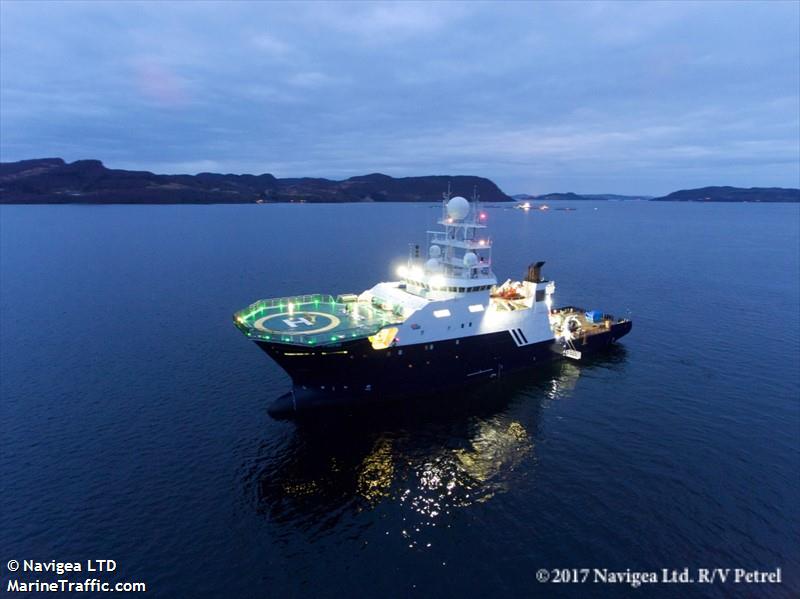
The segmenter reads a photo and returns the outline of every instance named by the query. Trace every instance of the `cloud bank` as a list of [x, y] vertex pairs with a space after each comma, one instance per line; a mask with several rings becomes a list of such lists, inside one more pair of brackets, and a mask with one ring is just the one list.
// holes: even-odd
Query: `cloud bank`
[[102, 159], [108, 166], [168, 173], [208, 170], [338, 178], [378, 171], [392, 175], [471, 174], [491, 177], [507, 192], [573, 191], [661, 194], [680, 188], [717, 184], [749, 186], [800, 186], [800, 4], [796, 2], [486, 3], [103, 3], [7, 1], [0, 3], [0, 157], [5, 161], [44, 156]]

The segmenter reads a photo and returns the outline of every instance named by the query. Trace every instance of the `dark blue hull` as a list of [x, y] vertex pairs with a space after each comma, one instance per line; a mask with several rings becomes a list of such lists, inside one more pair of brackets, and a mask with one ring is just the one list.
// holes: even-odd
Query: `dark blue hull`
[[[517, 345], [509, 331], [375, 351], [366, 338], [323, 347], [307, 348], [263, 341], [255, 342], [289, 374], [293, 382], [293, 390], [279, 399], [268, 409], [274, 417], [289, 416], [296, 412], [308, 409], [395, 400], [410, 395], [424, 394], [499, 378], [508, 373], [535, 366], [562, 358], [564, 347], [559, 343], [551, 341], [521, 346]], [[574, 342], [574, 348], [584, 354], [589, 354], [606, 348], [631, 330], [631, 321], [622, 321], [613, 324], [608, 330], [590, 335]]]

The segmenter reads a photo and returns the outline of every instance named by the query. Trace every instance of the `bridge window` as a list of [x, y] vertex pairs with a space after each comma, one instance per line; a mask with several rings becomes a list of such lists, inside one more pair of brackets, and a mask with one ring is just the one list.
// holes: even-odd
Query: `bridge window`
[[433, 313], [434, 317], [439, 318], [450, 317], [451, 315], [450, 311], [447, 309], [442, 309], [440, 310], [435, 310]]

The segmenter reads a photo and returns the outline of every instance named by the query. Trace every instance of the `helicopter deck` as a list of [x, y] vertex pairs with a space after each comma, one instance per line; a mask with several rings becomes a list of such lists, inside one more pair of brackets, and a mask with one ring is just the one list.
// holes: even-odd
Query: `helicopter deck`
[[386, 325], [402, 321], [402, 317], [390, 310], [386, 310], [369, 302], [357, 301], [356, 296], [341, 295], [335, 298], [331, 295], [315, 294], [310, 295], [260, 300], [233, 315], [237, 327], [250, 338], [296, 345], [315, 345], [337, 343], [350, 339], [371, 336]]

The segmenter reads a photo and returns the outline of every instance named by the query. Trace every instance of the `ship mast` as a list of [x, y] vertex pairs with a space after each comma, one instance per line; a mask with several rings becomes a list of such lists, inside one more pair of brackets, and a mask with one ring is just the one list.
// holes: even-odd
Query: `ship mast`
[[442, 299], [476, 291], [488, 291], [496, 282], [491, 266], [492, 239], [487, 235], [486, 214], [481, 208], [477, 188], [473, 188], [472, 203], [462, 196], [453, 196], [450, 185], [443, 195], [442, 213], [438, 223], [444, 230], [427, 232], [428, 241], [427, 258], [421, 260], [418, 245], [412, 248], [404, 277], [409, 292], [431, 298]]

